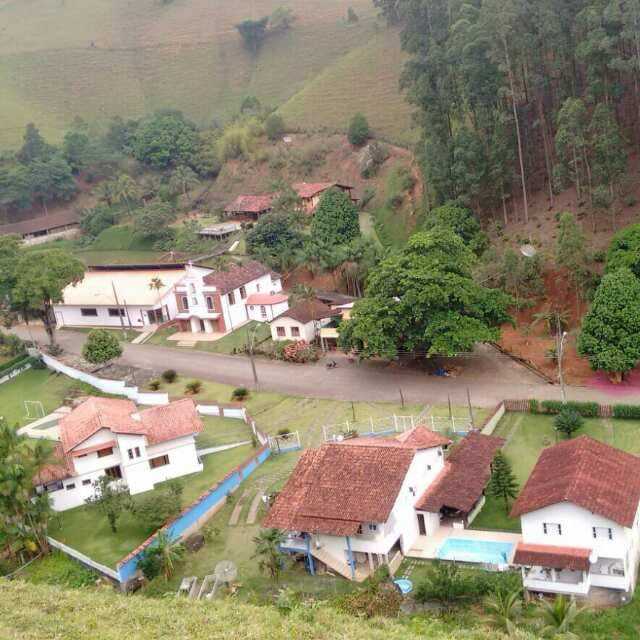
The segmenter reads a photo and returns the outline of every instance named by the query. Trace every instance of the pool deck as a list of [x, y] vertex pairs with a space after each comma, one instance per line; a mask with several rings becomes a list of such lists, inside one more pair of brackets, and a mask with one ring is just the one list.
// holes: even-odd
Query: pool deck
[[413, 547], [409, 551], [406, 556], [424, 559], [435, 559], [437, 551], [447, 539], [465, 539], [481, 541], [486, 541], [510, 543], [515, 546], [522, 538], [521, 534], [496, 531], [477, 530], [465, 529], [455, 529], [451, 527], [441, 526], [433, 536], [420, 536]]

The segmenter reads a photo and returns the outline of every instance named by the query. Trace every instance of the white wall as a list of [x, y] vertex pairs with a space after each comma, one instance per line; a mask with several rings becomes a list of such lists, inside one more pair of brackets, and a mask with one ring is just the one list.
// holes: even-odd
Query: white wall
[[[230, 306], [228, 293], [221, 295], [221, 302], [225, 324], [228, 331], [232, 331], [239, 326], [247, 322], [249, 318], [247, 305], [245, 305], [246, 299], [241, 298], [239, 287], [233, 291], [234, 297], [234, 304]], [[282, 291], [282, 285], [280, 279], [272, 281], [271, 274], [267, 274], [244, 285], [247, 297], [252, 294], [257, 293], [278, 293]]]
[[[304, 340], [311, 343], [315, 340], [316, 334], [316, 323], [312, 322], [303, 324], [289, 317], [280, 317], [273, 321], [270, 327], [273, 341], [287, 341], [296, 340], [294, 341]], [[282, 326], [285, 330], [285, 336], [278, 336], [277, 328]], [[293, 337], [291, 327], [298, 327], [300, 335]]]
[[[108, 306], [100, 306], [82, 305], [82, 308], [96, 308], [98, 316], [83, 316], [80, 311], [81, 307], [74, 305], [54, 305], [54, 311], [57, 324], [60, 327], [66, 326], [73, 327], [121, 327], [121, 319], [117, 316], [110, 316], [108, 309], [115, 308], [115, 304]], [[142, 328], [149, 324], [146, 312], [154, 307], [148, 306], [137, 306], [127, 304], [126, 312], [122, 319], [126, 328], [130, 327], [129, 319], [133, 328]]]
[[[289, 307], [288, 300], [280, 303], [272, 305], [247, 305], [247, 312], [249, 319], [261, 322], [270, 322], [275, 318], [286, 311]], [[266, 316], [262, 316], [262, 307], [266, 311]]]

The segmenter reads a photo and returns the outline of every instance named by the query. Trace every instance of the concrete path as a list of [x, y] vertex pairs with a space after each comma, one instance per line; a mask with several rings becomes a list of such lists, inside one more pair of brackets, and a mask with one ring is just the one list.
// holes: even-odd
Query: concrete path
[[[400, 388], [407, 403], [433, 404], [446, 405], [448, 396], [454, 405], [466, 405], [469, 388], [472, 405], [482, 407], [492, 407], [505, 398], [560, 399], [560, 388], [543, 381], [533, 373], [487, 345], [479, 345], [472, 356], [455, 359], [455, 363], [463, 368], [459, 377], [439, 378], [408, 366], [378, 362], [349, 363], [341, 354], [332, 356], [338, 363], [338, 368], [327, 371], [323, 362], [310, 365], [299, 365], [257, 358], [256, 365], [260, 390], [278, 392], [292, 395], [343, 400], [400, 402]], [[250, 360], [245, 357], [201, 352], [196, 350], [182, 351], [174, 348], [148, 344], [139, 345], [123, 344], [122, 364], [149, 369], [159, 374], [169, 365], [186, 376], [237, 386], [254, 387]], [[568, 400], [589, 400], [605, 403], [621, 402], [621, 398], [596, 389], [581, 387], [567, 387]], [[61, 346], [71, 354], [79, 354], [87, 335], [68, 330], [56, 334]], [[47, 342], [42, 328], [32, 327], [35, 339]], [[640, 394], [626, 395], [622, 401], [631, 403], [640, 401]], [[15, 327], [14, 332], [28, 340], [28, 333], [24, 327]]]
[[258, 510], [262, 501], [264, 495], [262, 492], [258, 492], [254, 497], [252, 502], [250, 508], [247, 518], [247, 524], [251, 525], [255, 524], [257, 517]]
[[231, 449], [246, 445], [251, 444], [251, 441], [244, 441], [215, 447], [211, 447], [202, 449], [198, 449], [196, 452], [200, 457], [212, 454]]
[[249, 493], [246, 489], [239, 499], [231, 515], [229, 522], [229, 526], [234, 526], [238, 524], [241, 513], [244, 503], [245, 499], [248, 497]]

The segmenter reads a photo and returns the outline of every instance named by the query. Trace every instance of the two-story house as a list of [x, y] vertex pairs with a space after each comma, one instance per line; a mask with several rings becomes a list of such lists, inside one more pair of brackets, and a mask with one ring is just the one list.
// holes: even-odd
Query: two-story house
[[158, 265], [133, 265], [114, 267], [93, 267], [86, 272], [82, 281], [64, 288], [62, 302], [53, 305], [57, 326], [84, 327], [125, 327], [143, 330], [172, 321], [177, 324], [181, 332], [226, 334], [250, 320], [266, 322], [288, 309], [288, 297], [283, 294], [280, 276], [258, 262], [250, 261], [244, 264], [233, 264], [224, 270], [215, 270], [190, 264]]
[[628, 593], [634, 591], [640, 550], [640, 458], [585, 436], [561, 443], [544, 450], [513, 507], [511, 515], [521, 517], [522, 541], [516, 548], [514, 563], [521, 566], [524, 586], [529, 592], [558, 593], [586, 596], [592, 587], [602, 587]]
[[197, 455], [195, 437], [204, 428], [192, 399], [184, 399], [165, 405], [139, 410], [131, 400], [90, 397], [62, 419], [58, 423], [59, 442], [56, 447], [54, 460], [39, 471], [34, 480], [36, 491], [49, 493], [53, 509], [59, 512], [82, 505], [95, 492], [94, 483], [102, 474], [123, 481], [132, 495], [153, 489], [159, 482], [202, 471], [203, 466]]
[[417, 427], [398, 438], [357, 438], [305, 451], [285, 486], [273, 504], [264, 522], [264, 526], [278, 528], [288, 533], [282, 548], [285, 552], [305, 554], [308, 569], [314, 574], [319, 562], [349, 579], [362, 580], [379, 566], [387, 565], [395, 571], [405, 554], [414, 544], [420, 533], [414, 504], [444, 467], [444, 448], [450, 444], [448, 439], [423, 427]]

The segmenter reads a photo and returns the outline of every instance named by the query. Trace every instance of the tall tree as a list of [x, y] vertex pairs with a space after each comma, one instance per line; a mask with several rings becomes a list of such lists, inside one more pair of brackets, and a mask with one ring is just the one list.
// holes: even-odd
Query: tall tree
[[53, 151], [53, 147], [46, 142], [40, 133], [38, 129], [33, 123], [27, 124], [23, 140], [23, 145], [16, 155], [17, 160], [24, 164], [29, 164], [37, 160], [47, 160]]
[[429, 232], [415, 233], [403, 249], [385, 259], [370, 273], [364, 298], [356, 303], [351, 320], [342, 323], [340, 330], [341, 346], [358, 349], [362, 358], [378, 356], [392, 358], [400, 354], [431, 355], [451, 355], [472, 350], [476, 342], [497, 340], [499, 333], [499, 325], [510, 320], [506, 310], [512, 299], [504, 293], [478, 285], [472, 278], [472, 268], [476, 259], [460, 237], [448, 229], [435, 229]]
[[335, 188], [327, 191], [322, 195], [311, 224], [311, 236], [314, 242], [320, 245], [334, 246], [347, 244], [360, 236], [359, 217], [358, 211], [348, 194], [339, 189]]
[[12, 294], [13, 304], [19, 309], [36, 313], [41, 317], [51, 345], [55, 345], [55, 329], [56, 323], [53, 311], [53, 305], [63, 301], [63, 291], [66, 286], [77, 283], [83, 279], [85, 268], [82, 262], [60, 249], [50, 249], [41, 251], [24, 253], [20, 258], [16, 267], [16, 276]]
[[283, 542], [284, 536], [282, 532], [276, 529], [265, 529], [252, 539], [255, 545], [255, 551], [253, 557], [258, 559], [259, 568], [270, 576], [274, 581], [278, 581], [282, 568], [282, 554], [280, 551], [280, 546]]
[[516, 499], [518, 492], [518, 484], [509, 461], [500, 449], [496, 454], [492, 462], [491, 475], [487, 488], [490, 495], [504, 501], [505, 514], [509, 512], [509, 500]]
[[253, 20], [247, 19], [236, 25], [236, 27], [243, 41], [245, 48], [254, 56], [256, 56], [267, 36], [267, 29], [269, 21], [269, 15], [258, 20]]
[[107, 475], [101, 475], [93, 483], [93, 487], [94, 491], [93, 495], [86, 499], [86, 503], [99, 511], [106, 516], [112, 533], [117, 533], [117, 522], [123, 512], [131, 508], [131, 498], [128, 487], [121, 482], [115, 480]]
[[613, 238], [610, 244], [607, 256], [606, 267], [606, 272], [612, 272], [620, 268], [628, 268], [634, 273], [636, 277], [640, 278], [640, 224], [633, 224], [619, 231]]
[[560, 215], [558, 226], [558, 234], [556, 246], [556, 261], [559, 266], [566, 269], [569, 279], [576, 291], [578, 308], [579, 313], [580, 303], [588, 277], [588, 260], [586, 248], [586, 240], [582, 230], [571, 213], [565, 212]]
[[199, 185], [200, 181], [194, 171], [190, 167], [183, 165], [179, 165], [173, 172], [170, 177], [169, 186], [172, 192], [176, 194], [181, 193], [186, 198], [189, 191]]

